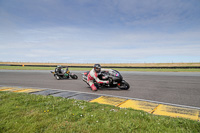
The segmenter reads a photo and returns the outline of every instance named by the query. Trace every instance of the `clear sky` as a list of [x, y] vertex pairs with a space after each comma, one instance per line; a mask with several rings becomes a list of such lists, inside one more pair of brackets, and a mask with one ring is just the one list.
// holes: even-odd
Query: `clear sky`
[[200, 0], [0, 0], [0, 61], [29, 62], [41, 62], [64, 63], [156, 63], [189, 62], [200, 62]]

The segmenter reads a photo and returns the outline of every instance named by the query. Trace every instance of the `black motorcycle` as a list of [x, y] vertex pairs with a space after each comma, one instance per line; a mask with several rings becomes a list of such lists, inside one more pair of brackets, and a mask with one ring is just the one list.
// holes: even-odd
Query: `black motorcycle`
[[[113, 70], [111, 72], [103, 71], [99, 74], [98, 73], [98, 78], [101, 80], [109, 80], [109, 84], [104, 83], [102, 84], [98, 84], [95, 80], [94, 83], [97, 88], [98, 90], [98, 88], [103, 86], [104, 87], [117, 87], [122, 90], [128, 90], [130, 86], [129, 85], [124, 79], [123, 81], [123, 78], [121, 74], [116, 70], [111, 69]], [[87, 75], [88, 75], [90, 71], [86, 71], [88, 72], [84, 72], [82, 75], [82, 80], [88, 84], [87, 81]]]
[[56, 72], [56, 70], [54, 71], [50, 71], [54, 76], [57, 80], [64, 79], [69, 79], [71, 77], [73, 79], [78, 79], [78, 76], [76, 74], [72, 73], [68, 70], [68, 66], [67, 68], [66, 67], [61, 67], [64, 68], [66, 68], [66, 69], [67, 70], [61, 69], [60, 72]]

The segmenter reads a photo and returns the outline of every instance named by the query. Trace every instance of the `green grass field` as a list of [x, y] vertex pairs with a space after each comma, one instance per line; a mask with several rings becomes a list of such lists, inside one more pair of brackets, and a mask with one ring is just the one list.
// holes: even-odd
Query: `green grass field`
[[[137, 68], [139, 69], [127, 68], [114, 68], [115, 70], [122, 71], [140, 71], [155, 72], [200, 72], [200, 69], [141, 69]], [[56, 68], [54, 67], [35, 67], [23, 66], [25, 67], [19, 66], [0, 66], [0, 69], [11, 70], [53, 70]], [[69, 67], [69, 70], [72, 71], [88, 71], [92, 69], [90, 68], [77, 68]]]
[[96, 103], [89, 103], [89, 102], [50, 96], [33, 95], [24, 93], [2, 92], [0, 90], [0, 132], [3, 133], [31, 133], [35, 132], [40, 133], [48, 133], [57, 132], [55, 133], [76, 132], [86, 133], [90, 132], [101, 133], [107, 132], [112, 133], [117, 133], [148, 132], [152, 133], [163, 132], [170, 132], [168, 133], [176, 132], [180, 133], [191, 132], [196, 133], [200, 132], [200, 122], [195, 121], [187, 119], [153, 115], [145, 112], [131, 109], [126, 109], [112, 106], [108, 105], [103, 105]]

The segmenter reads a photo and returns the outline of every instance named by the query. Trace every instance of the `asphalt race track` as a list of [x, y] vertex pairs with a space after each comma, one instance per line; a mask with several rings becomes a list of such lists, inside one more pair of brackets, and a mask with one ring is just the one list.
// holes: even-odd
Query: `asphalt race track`
[[0, 70], [0, 85], [7, 86], [15, 86], [30, 87], [43, 88], [56, 89], [76, 91], [90, 93], [111, 95], [125, 97], [155, 101], [173, 104], [177, 104], [187, 106], [200, 107], [200, 73], [195, 73], [173, 72], [120, 72], [124, 78], [130, 85], [130, 90], [120, 90], [117, 88], [102, 88], [96, 92], [92, 92], [86, 83], [82, 82], [82, 77], [81, 75], [82, 71], [75, 71], [74, 73], [78, 75], [79, 79], [75, 80], [70, 79], [68, 80], [56, 80], [50, 72], [51, 71], [41, 71], [31, 70], [33, 71], [25, 70]]

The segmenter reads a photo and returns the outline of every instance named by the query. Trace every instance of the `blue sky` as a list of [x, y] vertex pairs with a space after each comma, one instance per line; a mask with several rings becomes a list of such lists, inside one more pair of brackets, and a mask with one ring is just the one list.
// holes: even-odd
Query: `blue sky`
[[111, 0], [26, 0], [0, 0], [0, 61], [33, 62], [77, 63], [156, 63], [189, 62], [200, 62], [200, 0]]

